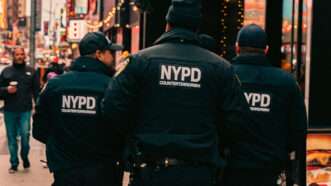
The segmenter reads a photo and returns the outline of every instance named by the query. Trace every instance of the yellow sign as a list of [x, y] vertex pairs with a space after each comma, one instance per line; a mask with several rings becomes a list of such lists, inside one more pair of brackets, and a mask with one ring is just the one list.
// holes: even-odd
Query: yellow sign
[[7, 1], [5, 0], [0, 0], [0, 29], [5, 30], [7, 29]]

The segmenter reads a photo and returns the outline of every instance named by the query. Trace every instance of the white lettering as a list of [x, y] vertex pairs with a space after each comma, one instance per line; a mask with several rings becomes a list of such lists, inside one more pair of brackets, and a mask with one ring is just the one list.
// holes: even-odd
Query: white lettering
[[261, 101], [261, 96], [259, 94], [255, 94], [255, 92], [253, 95], [252, 106], [254, 106], [259, 102]]
[[182, 67], [180, 67], [176, 68], [175, 66], [171, 66], [172, 70], [174, 73], [174, 80], [176, 80], [176, 82], [179, 78], [179, 74], [182, 69]]
[[261, 103], [261, 107], [269, 107], [270, 105], [271, 100], [270, 95], [266, 94], [262, 94]]
[[197, 68], [192, 68], [191, 81], [191, 82], [195, 82], [196, 83], [200, 81], [201, 79], [201, 70]]
[[193, 68], [186, 66], [165, 65], [161, 65], [161, 73], [159, 85], [170, 86], [175, 86], [188, 87], [201, 88], [201, 84], [199, 82], [201, 81], [202, 75], [201, 70], [198, 68]]
[[93, 97], [88, 97], [87, 100], [87, 109], [90, 110], [91, 110], [96, 108], [96, 99]]
[[184, 81], [185, 81], [186, 76], [187, 77], [190, 77], [191, 76], [191, 72], [190, 68], [186, 67], [183, 67], [182, 70], [181, 80]]
[[67, 96], [63, 95], [62, 98], [62, 108], [70, 108], [70, 98]]
[[244, 94], [247, 101], [250, 106], [250, 110], [252, 111], [263, 112], [270, 112], [271, 96], [268, 94], [253, 93], [249, 93], [245, 92]]
[[91, 114], [96, 113], [96, 99], [95, 97], [87, 96], [73, 96], [63, 95], [62, 98], [62, 107], [61, 111], [64, 113], [72, 113]]
[[253, 94], [249, 93], [249, 94], [245, 92], [244, 94], [247, 101], [248, 104], [249, 102], [249, 105]]
[[82, 109], [82, 106], [85, 105], [86, 105], [87, 101], [86, 97], [83, 97], [79, 96], [79, 100], [78, 107], [80, 109]]
[[164, 79], [171, 80], [171, 67], [169, 66], [162, 65], [161, 68], [161, 79]]
[[77, 104], [79, 99], [79, 96], [69, 96], [70, 101], [71, 99], [72, 104], [72, 108], [76, 109]]

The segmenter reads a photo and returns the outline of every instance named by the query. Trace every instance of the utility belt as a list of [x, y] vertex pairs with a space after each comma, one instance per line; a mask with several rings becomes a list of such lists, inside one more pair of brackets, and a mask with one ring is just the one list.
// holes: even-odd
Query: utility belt
[[143, 160], [140, 162], [136, 162], [132, 165], [137, 169], [141, 168], [154, 167], [164, 168], [175, 167], [183, 167], [190, 166], [199, 167], [204, 166], [202, 167], [209, 166], [207, 163], [197, 162], [185, 160], [183, 160], [172, 158], [162, 158], [164, 159], [150, 160], [146, 160], [148, 159]]
[[162, 158], [164, 159], [155, 160], [151, 160], [141, 161], [141, 163], [134, 163], [132, 172], [130, 173], [130, 177], [129, 186], [133, 185], [134, 181], [136, 178], [136, 176], [141, 177], [141, 178], [148, 177], [156, 172], [162, 171], [162, 169], [175, 168], [182, 168], [186, 169], [186, 168], [190, 169], [201, 168], [201, 171], [205, 171], [207, 167], [209, 169], [215, 170], [214, 181], [216, 184], [216, 168], [213, 166], [203, 162], [196, 162], [187, 160], [183, 160], [172, 158]]

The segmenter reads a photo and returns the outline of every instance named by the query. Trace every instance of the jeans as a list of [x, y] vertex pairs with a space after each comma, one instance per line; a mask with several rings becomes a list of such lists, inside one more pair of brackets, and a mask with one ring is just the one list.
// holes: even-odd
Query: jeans
[[4, 119], [6, 128], [8, 144], [10, 156], [10, 162], [12, 166], [17, 167], [19, 163], [17, 152], [18, 151], [17, 136], [21, 136], [21, 150], [20, 154], [23, 161], [28, 161], [28, 155], [30, 148], [29, 142], [30, 132], [31, 117], [31, 113], [30, 111], [28, 112], [4, 112]]

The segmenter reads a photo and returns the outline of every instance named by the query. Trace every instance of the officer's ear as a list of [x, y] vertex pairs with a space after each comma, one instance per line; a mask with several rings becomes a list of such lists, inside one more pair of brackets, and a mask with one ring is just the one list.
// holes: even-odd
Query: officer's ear
[[269, 50], [269, 47], [268, 44], [264, 50], [265, 55], [267, 55], [267, 54]]
[[236, 42], [235, 47], [236, 54], [239, 55], [240, 53], [240, 47], [238, 43], [239, 42]]
[[103, 53], [101, 50], [97, 50], [95, 54], [96, 54], [96, 58], [101, 61], [103, 61], [104, 58]]

